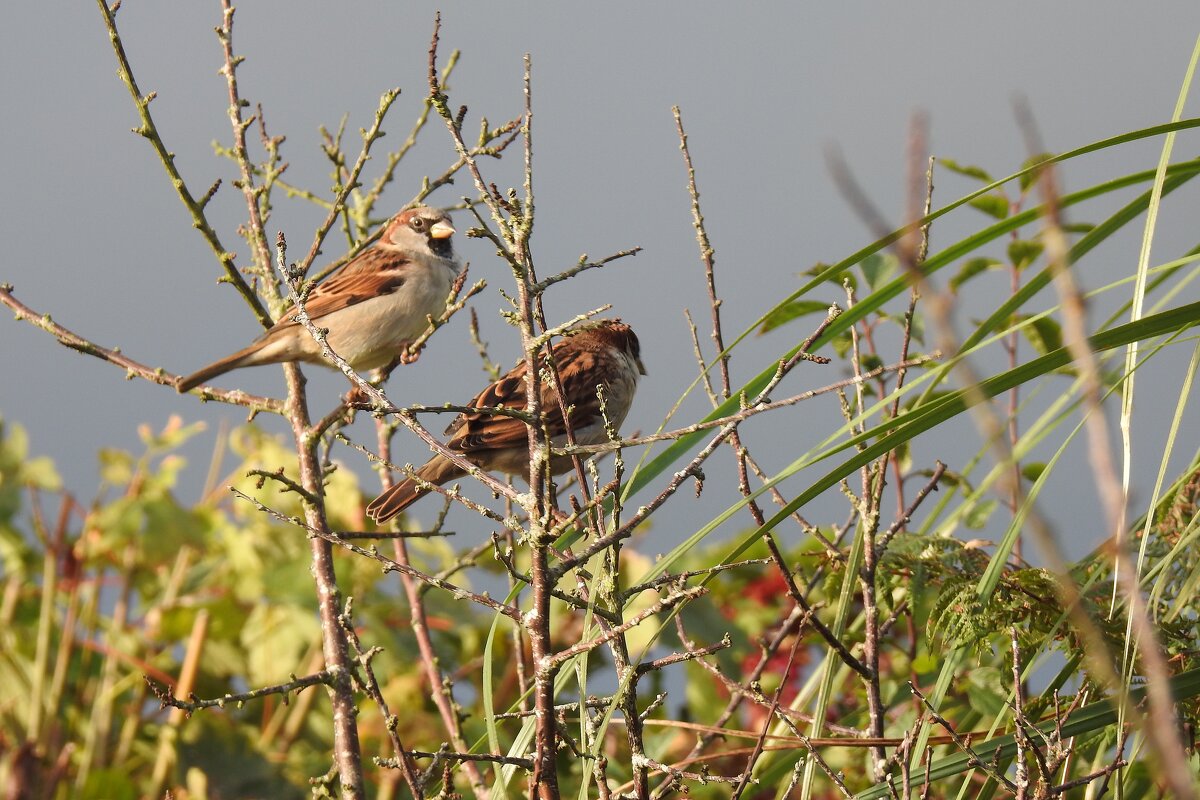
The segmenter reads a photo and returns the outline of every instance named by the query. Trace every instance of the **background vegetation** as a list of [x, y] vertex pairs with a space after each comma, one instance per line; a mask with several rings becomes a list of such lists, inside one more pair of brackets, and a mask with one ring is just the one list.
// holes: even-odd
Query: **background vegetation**
[[[288, 400], [201, 390], [203, 397], [287, 418], [291, 442], [247, 424], [226, 434], [215, 457], [204, 500], [191, 508], [174, 498], [181, 444], [198, 429], [174, 418], [163, 430], [144, 429], [142, 453], [101, 452], [102, 484], [91, 498], [67, 490], [18, 425], [6, 421], [0, 441], [0, 637], [0, 782], [11, 797], [211, 797], [524, 795], [822, 797], [1196, 797], [1197, 721], [1200, 453], [1174, 474], [1166, 469], [1173, 450], [1195, 447], [1181, 424], [1200, 352], [1193, 335], [1200, 304], [1184, 302], [1196, 272], [1192, 251], [1150, 262], [1157, 207], [1200, 171], [1200, 161], [1172, 159], [1173, 132], [1200, 125], [1183, 117], [1055, 155], [1044, 153], [1027, 118], [1030, 159], [1007, 178], [945, 159], [926, 160], [923, 124], [913, 122], [909, 224], [890, 231], [843, 163], [833, 164], [844, 194], [878, 238], [836, 264], [818, 266], [747, 331], [722, 334], [718, 269], [698, 200], [705, 167], [692, 164], [680, 112], [676, 114], [712, 315], [696, 334], [697, 380], [679, 393], [706, 392], [713, 410], [703, 421], [664, 421], [658, 434], [615, 437], [598, 463], [553, 487], [533, 473], [530, 492], [501, 493], [465, 529], [375, 530], [361, 512], [380, 486], [360, 484], [349, 464], [385, 460], [400, 426], [426, 438], [423, 409], [397, 407], [377, 389], [388, 376], [354, 377], [369, 402], [308, 410], [302, 377], [290, 367]], [[629, 254], [623, 251], [540, 280], [533, 265], [533, 91], [527, 62], [527, 106], [497, 127], [450, 103], [445, 81], [455, 62], [431, 47], [426, 110], [397, 149], [367, 164], [395, 94], [386, 92], [357, 153], [344, 129], [323, 136], [335, 183], [325, 192], [289, 185], [278, 139], [240, 97], [230, 6], [219, 29], [233, 125], [231, 143], [220, 147], [246, 200], [247, 263], [238, 263], [204, 214], [217, 187], [193, 191], [178, 174], [120, 44], [115, 8], [98, 3], [141, 126], [225, 275], [262, 320], [298, 296], [324, 236], [339, 229], [351, 252], [369, 244], [397, 166], [428, 121], [443, 123], [459, 157], [410, 200], [456, 204], [445, 185], [473, 186], [458, 214], [510, 270], [506, 311], [531, 362], [559, 322], [598, 310], [554, 307], [554, 283]], [[1135, 508], [1123, 473], [1138, 372], [1184, 347], [1191, 361], [1155, 390], [1179, 396], [1153, 498]], [[1111, 539], [1089, 558], [1067, 564], [1038, 504], [1079, 502], [1043, 492], [1074, 438], [1083, 437]], [[1142, 219], [1147, 232], [1141, 261], [1127, 278], [1089, 294], [1131, 298], [1117, 317], [1093, 320], [1072, 275], [1102, 241]], [[733, 459], [739, 479], [729, 508], [656, 560], [641, 536], [670, 524], [680, 494], [723, 490], [705, 483], [708, 459]], [[808, 403], [838, 405], [845, 423], [780, 471], [764, 472], [738, 433], [748, 419], [785, 438]], [[1151, 137], [1163, 143], [1159, 166], [1065, 194], [1056, 187], [1056, 164]], [[273, 202], [313, 202], [329, 212], [312, 248], [294, 266], [269, 230]], [[91, 342], [25, 305], [5, 286], [0, 301], [65, 344], [169, 389], [174, 377]], [[791, 345], [740, 387], [728, 368], [745, 336], [775, 328], [788, 333]], [[944, 430], [968, 413], [982, 432], [977, 455], [958, 464], [938, 460]], [[960, 337], [954, 308], [996, 272], [1009, 277], [1010, 293], [983, 295], [990, 312]], [[526, 183], [513, 191], [492, 185], [485, 170], [498, 157], [525, 159]], [[936, 250], [927, 233], [947, 215], [973, 215], [976, 231]], [[462, 285], [436, 336], [472, 335], [460, 311], [479, 289]], [[979, 182], [978, 191], [940, 203], [932, 184], [947, 170]], [[840, 519], [810, 519], [807, 504], [832, 489], [846, 498]], [[374, 412], [374, 442], [351, 438], [349, 419]], [[793, 369], [825, 388], [784, 395], [782, 385]], [[1098, 202], [1130, 186], [1142, 192], [1113, 212]], [[1007, 534], [992, 543], [974, 533], [1000, 518]], [[710, 536], [731, 518], [744, 527], [730, 542]], [[836, 310], [811, 298], [830, 285], [843, 297]]]

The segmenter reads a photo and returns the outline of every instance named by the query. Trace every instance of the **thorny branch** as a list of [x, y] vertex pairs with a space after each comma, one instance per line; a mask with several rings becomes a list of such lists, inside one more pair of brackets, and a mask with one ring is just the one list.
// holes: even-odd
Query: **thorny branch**
[[364, 548], [354, 544], [339, 534], [319, 529], [297, 517], [292, 517], [269, 507], [252, 497], [232, 487], [230, 491], [236, 496], [251, 503], [259, 510], [282, 522], [303, 528], [311, 538], [320, 539], [363, 557], [379, 562], [387, 572], [395, 572], [408, 575], [430, 585], [448, 592], [456, 599], [469, 600], [518, 621], [521, 619], [517, 609], [492, 599], [485, 594], [476, 593], [392, 560], [383, 555], [374, 547]]
[[178, 698], [166, 687], [159, 684], [148, 676], [144, 676], [145, 683], [159, 701], [162, 708], [171, 707], [179, 709], [189, 716], [196, 711], [207, 708], [223, 708], [229, 705], [237, 705], [271, 695], [289, 696], [311, 686], [328, 684], [332, 678], [327, 670], [299, 678], [294, 677], [288, 682], [240, 693], [228, 694], [216, 699], [201, 699], [192, 694], [185, 700]]

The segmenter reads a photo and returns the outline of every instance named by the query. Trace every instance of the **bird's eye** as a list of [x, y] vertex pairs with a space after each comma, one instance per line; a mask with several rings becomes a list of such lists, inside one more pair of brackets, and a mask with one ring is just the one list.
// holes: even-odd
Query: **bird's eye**
[[423, 218], [417, 217], [412, 220], [411, 225], [413, 229], [419, 231], [425, 229], [426, 222]]

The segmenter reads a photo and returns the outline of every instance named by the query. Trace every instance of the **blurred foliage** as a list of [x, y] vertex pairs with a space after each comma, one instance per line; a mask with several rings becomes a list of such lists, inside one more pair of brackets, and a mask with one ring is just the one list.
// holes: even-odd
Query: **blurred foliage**
[[[100, 454], [102, 487], [85, 506], [62, 492], [58, 474], [45, 458], [30, 458], [25, 430], [7, 422], [0, 429], [0, 559], [4, 569], [0, 618], [0, 787], [24, 786], [27, 797], [110, 798], [156, 796], [173, 786], [177, 797], [306, 797], [309, 778], [327, 772], [332, 744], [327, 697], [320, 687], [304, 689], [284, 705], [278, 697], [196, 713], [186, 721], [180, 712], [162, 711], [141, 676], [173, 685], [193, 648], [200, 664], [192, 690], [203, 699], [289, 681], [290, 676], [318, 672], [323, 664], [306, 537], [296, 527], [280, 524], [224, 489], [232, 485], [289, 516], [303, 513], [298, 498], [273, 481], [244, 476], [251, 469], [293, 471], [294, 457], [278, 439], [248, 425], [228, 437], [238, 465], [195, 507], [181, 503], [173, 491], [185, 463], [173, 450], [200, 429], [173, 418], [162, 431], [141, 430], [142, 453], [107, 450]], [[439, 723], [407, 655], [416, 651], [406, 612], [397, 602], [398, 583], [366, 559], [338, 555], [337, 571], [344, 594], [355, 599], [356, 623], [371, 630], [371, 643], [385, 648], [376, 662], [393, 712], [402, 715], [417, 741], [438, 740]], [[428, 612], [435, 642], [449, 663], [465, 663], [478, 656], [482, 646], [471, 608], [431, 595]], [[349, 470], [330, 475], [326, 501], [334, 527], [361, 530], [363, 499]], [[364, 704], [359, 721], [365, 752], [390, 755], [378, 710]], [[418, 564], [428, 550], [440, 562], [439, 545], [410, 547]]]

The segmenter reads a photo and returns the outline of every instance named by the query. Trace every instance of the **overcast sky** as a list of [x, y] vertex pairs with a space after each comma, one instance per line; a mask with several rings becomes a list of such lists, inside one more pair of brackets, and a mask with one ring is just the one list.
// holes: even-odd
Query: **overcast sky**
[[[330, 177], [316, 130], [349, 114], [349, 141], [369, 121], [384, 89], [401, 87], [382, 148], [401, 142], [425, 95], [426, 53], [435, 6], [443, 10], [442, 57], [457, 47], [464, 55], [451, 81], [451, 103], [468, 105], [472, 130], [481, 114], [494, 123], [520, 113], [523, 53], [533, 60], [538, 214], [533, 249], [542, 274], [635, 245], [644, 253], [550, 291], [547, 314], [557, 322], [604, 301], [639, 332], [650, 373], [625, 427], [653, 429], [695, 371], [682, 309], [706, 320], [707, 304], [671, 107], [681, 105], [716, 254], [726, 331], [736, 334], [797, 285], [796, 274], [819, 261], [833, 262], [874, 239], [834, 189], [824, 158], [831, 146], [841, 150], [874, 202], [899, 223], [905, 192], [907, 130], [914, 111], [930, 115], [932, 152], [1008, 175], [1027, 155], [1011, 109], [1014, 96], [1027, 97], [1049, 150], [1059, 151], [1169, 120], [1200, 23], [1195, 2], [1002, 4], [605, 3], [601, 4], [314, 2], [245, 2], [236, 17], [235, 48], [248, 58], [239, 71], [242, 96], [264, 106], [271, 133], [284, 135], [289, 180], [327, 194]], [[23, 301], [86, 337], [148, 364], [185, 374], [247, 343], [259, 330], [234, 291], [215, 282], [220, 272], [146, 142], [129, 131], [138, 122], [94, 3], [14, 3], [0, 32], [3, 208], [0, 230], [10, 249], [0, 273]], [[172, 413], [210, 425], [185, 451], [192, 465], [178, 489], [185, 501], [197, 498], [220, 421], [240, 422], [241, 412], [125, 377], [114, 367], [66, 350], [33, 326], [6, 321], [0, 328], [0, 415], [29, 429], [34, 453], [53, 456], [72, 491], [86, 501], [97, 489], [96, 452], [103, 447], [137, 448], [138, 423], [161, 427]], [[221, 176], [226, 182], [210, 209], [225, 243], [249, 263], [235, 227], [245, 216], [232, 165], [213, 154], [212, 142], [230, 142], [218, 41], [219, 3], [126, 1], [117, 19], [141, 89], [159, 93], [151, 111], [195, 195]], [[484, 380], [465, 334], [465, 317], [436, 337], [417, 365], [396, 372], [388, 391], [399, 402], [465, 401]], [[512, 278], [483, 242], [457, 238], [459, 253], [491, 287], [476, 303], [493, 356], [507, 365], [517, 357], [517, 339], [496, 314]], [[824, 437], [837, 415], [827, 403], [798, 410], [782, 425], [750, 427], [748, 444], [775, 469]], [[387, 209], [401, 205], [453, 158], [445, 127], [432, 123], [400, 170]], [[1161, 142], [1154, 139], [1069, 164], [1063, 179], [1068, 190], [1155, 165]], [[1172, 196], [1162, 212], [1154, 262], [1172, 259], [1200, 240], [1195, 189]], [[1141, 385], [1142, 488], [1153, 476], [1176, 384]], [[1133, 271], [1141, 223], [1094, 255], [1080, 280], [1092, 289]], [[705, 498], [681, 501], [680, 530], [663, 532], [662, 551], [734, 500], [716, 465]], [[734, 379], [747, 379], [808, 332], [795, 324], [739, 350]], [[323, 211], [279, 196], [271, 227], [306, 245]], [[1050, 510], [1075, 553], [1104, 536], [1078, 507]], [[237, 372], [217, 382], [271, 395], [283, 392], [282, 372], [274, 367]], [[934, 250], [984, 224], [978, 212], [965, 210], [933, 227]], [[321, 414], [346, 387], [340, 375], [314, 375], [309, 399]], [[804, 366], [788, 380], [793, 391], [825, 384], [841, 374]], [[921, 456], [965, 459], [976, 447], [923, 441]], [[943, 172], [934, 205], [949, 203], [974, 185]], [[484, 166], [500, 186], [519, 185], [519, 160]], [[427, 450], [412, 438], [399, 440], [397, 459], [420, 462]], [[1093, 222], [1131, 193], [1079, 213]], [[1197, 136], [1183, 135], [1176, 148], [1179, 159], [1196, 153]], [[470, 188], [466, 181], [433, 199], [449, 205]], [[1061, 485], [1075, 497], [1092, 498], [1087, 484]], [[334, 234], [324, 249], [331, 260], [345, 249]], [[697, 397], [680, 420], [689, 422], [705, 410]], [[818, 522], [845, 515], [836, 503]]]

